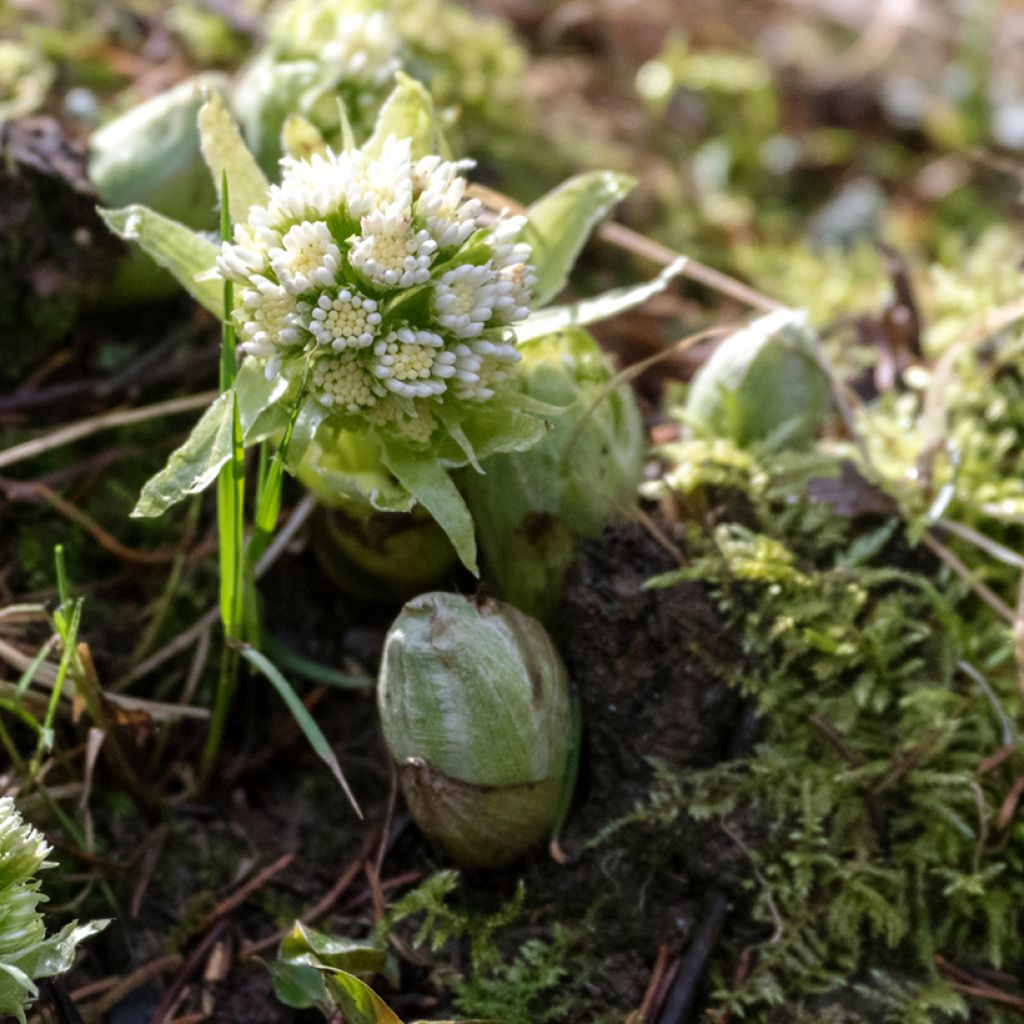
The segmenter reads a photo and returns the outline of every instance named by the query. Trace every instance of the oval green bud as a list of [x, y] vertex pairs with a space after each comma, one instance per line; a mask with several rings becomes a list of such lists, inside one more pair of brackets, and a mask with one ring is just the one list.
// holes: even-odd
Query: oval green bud
[[645, 451], [643, 422], [632, 391], [625, 383], [607, 392], [615, 371], [595, 340], [585, 329], [573, 328], [520, 344], [523, 360], [515, 369], [522, 389], [530, 398], [565, 410], [550, 419], [550, 431], [541, 442], [524, 452], [496, 454], [485, 461], [483, 475], [466, 469], [459, 481], [475, 520], [488, 578], [505, 600], [548, 623], [553, 619], [560, 604], [564, 579], [579, 540], [596, 537], [606, 525], [622, 519], [625, 511], [633, 506], [642, 476]]
[[830, 385], [815, 356], [816, 337], [804, 312], [785, 308], [757, 319], [722, 342], [692, 379], [684, 412], [687, 422], [697, 437], [728, 438], [741, 447], [766, 442], [797, 447], [809, 445], [818, 433], [831, 399]]
[[541, 624], [509, 606], [493, 600], [475, 602], [455, 594], [430, 592], [407, 603], [386, 637], [377, 697], [385, 740], [398, 769], [405, 798], [420, 828], [462, 864], [472, 867], [499, 867], [516, 859], [550, 833], [556, 821], [569, 758], [571, 727], [569, 684], [562, 660]]

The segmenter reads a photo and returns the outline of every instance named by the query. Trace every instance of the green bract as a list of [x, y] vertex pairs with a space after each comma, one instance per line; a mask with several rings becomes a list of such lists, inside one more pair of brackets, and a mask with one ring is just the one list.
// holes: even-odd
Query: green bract
[[408, 602], [386, 637], [377, 698], [386, 742], [398, 766], [404, 795], [421, 828], [467, 866], [494, 867], [510, 862], [551, 832], [556, 820], [569, 759], [571, 722], [568, 681], [563, 663], [542, 625], [510, 606], [491, 600], [477, 603], [455, 594], [430, 593]]
[[759, 318], [724, 340], [700, 369], [690, 387], [685, 410], [686, 419], [696, 437], [728, 439], [742, 447], [764, 442], [794, 445], [809, 444], [817, 434], [830, 402], [830, 385], [815, 356], [817, 341], [804, 312], [785, 308]]
[[47, 898], [39, 891], [40, 883], [36, 876], [41, 869], [52, 866], [45, 860], [51, 849], [40, 834], [22, 819], [11, 798], [0, 798], [0, 1016], [11, 1014], [24, 1024], [25, 1010], [38, 995], [35, 980], [54, 976], [70, 967], [79, 942], [105, 927], [106, 922], [95, 922], [85, 925], [70, 924], [55, 935], [47, 937], [42, 915], [37, 908]]
[[194, 227], [211, 227], [215, 197], [209, 174], [200, 159], [197, 115], [204, 101], [204, 89], [220, 89], [227, 85], [226, 75], [208, 74], [200, 78], [188, 80], [134, 107], [96, 131], [90, 140], [89, 176], [103, 200], [111, 206], [124, 206], [134, 202], [144, 203], [166, 215]]
[[594, 537], [633, 505], [642, 474], [645, 448], [642, 418], [628, 384], [610, 388], [614, 370], [593, 337], [586, 330], [575, 328], [522, 343], [517, 378], [524, 392], [535, 400], [567, 410], [551, 420], [551, 428], [541, 442], [525, 453], [493, 456], [484, 463], [485, 474], [463, 472], [459, 481], [473, 514], [489, 580], [496, 583], [499, 595], [524, 611], [548, 622], [559, 607], [564, 578], [579, 539]]

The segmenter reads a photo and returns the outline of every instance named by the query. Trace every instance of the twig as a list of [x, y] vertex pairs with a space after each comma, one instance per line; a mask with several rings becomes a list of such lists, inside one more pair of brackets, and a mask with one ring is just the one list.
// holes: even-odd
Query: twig
[[[349, 887], [361, 871], [363, 861], [361, 855], [355, 858], [345, 869], [331, 888], [316, 904], [299, 919], [302, 923], [312, 923], [325, 915]], [[290, 929], [283, 929], [257, 940], [242, 944], [239, 958], [243, 959], [254, 956], [278, 945], [289, 933]]]
[[283, 855], [266, 867], [218, 905], [202, 918], [195, 931], [201, 933], [212, 927], [215, 923], [239, 907], [255, 892], [291, 864], [297, 854], [294, 850]]
[[176, 953], [158, 958], [143, 965], [123, 978], [110, 988], [93, 1004], [92, 1009], [98, 1019], [127, 995], [141, 987], [156, 976], [179, 969], [183, 962], [183, 957]]
[[680, 967], [661, 1014], [658, 1018], [658, 1024], [681, 1024], [691, 1012], [709, 958], [727, 917], [729, 909], [728, 899], [722, 892], [714, 890], [708, 907]]
[[642, 1022], [646, 1021], [650, 1016], [655, 1004], [656, 997], [662, 986], [662, 980], [667, 970], [669, 959], [669, 945], [663, 941], [659, 946], [656, 958], [645, 993], [635, 1016]]
[[4, 490], [11, 500], [26, 500], [27, 496], [47, 502], [60, 514], [82, 528], [103, 548], [116, 557], [140, 565], [163, 566], [173, 561], [177, 552], [169, 550], [144, 551], [132, 548], [122, 543], [85, 512], [43, 483], [35, 480], [27, 483], [4, 481]]
[[923, 543], [948, 566], [964, 579], [977, 596], [1002, 618], [1012, 626], [1016, 621], [1016, 613], [982, 581], [949, 549], [939, 542], [931, 532], [925, 531], [922, 537]]
[[[743, 304], [765, 312], [785, 308], [782, 304], [748, 285], [668, 247], [617, 222], [612, 221], [601, 224], [596, 233], [601, 239], [626, 251], [666, 267], [682, 259], [686, 261], [680, 275], [706, 286]], [[473, 182], [467, 191], [493, 210], [508, 209], [523, 214], [526, 208], [501, 192]]]
[[666, 266], [671, 264], [683, 257], [687, 262], [681, 271], [681, 275], [706, 286], [743, 304], [764, 312], [770, 312], [781, 309], [784, 305], [746, 284], [724, 273], [669, 248], [613, 220], [602, 225], [597, 230], [598, 237], [626, 251]]
[[206, 934], [190, 955], [180, 972], [166, 991], [151, 1020], [151, 1024], [164, 1024], [165, 1020], [176, 1005], [180, 993], [207, 953], [220, 938], [227, 927], [227, 921], [222, 919]]
[[103, 413], [72, 424], [0, 452], [0, 469], [37, 456], [105, 430], [139, 423], [158, 418], [196, 410], [209, 405], [217, 396], [218, 392], [211, 391], [175, 399], [144, 407]]

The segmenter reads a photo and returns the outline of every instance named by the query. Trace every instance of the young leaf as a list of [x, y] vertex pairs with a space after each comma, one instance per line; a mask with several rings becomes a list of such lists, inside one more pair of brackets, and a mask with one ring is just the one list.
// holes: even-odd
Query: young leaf
[[396, 76], [398, 83], [380, 111], [373, 133], [362, 148], [371, 156], [378, 156], [389, 136], [394, 135], [400, 139], [408, 138], [411, 142], [413, 160], [438, 151], [438, 131], [432, 99], [423, 84], [400, 72]]
[[279, 953], [280, 958], [291, 963], [304, 963], [331, 968], [357, 974], [372, 974], [384, 971], [387, 963], [387, 951], [367, 941], [330, 936], [310, 928], [300, 922], [296, 922], [291, 931], [282, 941]]
[[219, 472], [231, 456], [234, 415], [234, 392], [225, 392], [218, 397], [205, 412], [184, 443], [171, 454], [165, 467], [145, 484], [131, 517], [157, 517], [190, 494], [202, 491], [216, 479]]
[[222, 299], [222, 282], [217, 278], [199, 278], [214, 268], [219, 249], [217, 245], [200, 234], [183, 225], [141, 205], [132, 205], [116, 210], [100, 208], [99, 212], [109, 227], [123, 239], [136, 243], [159, 265], [169, 271], [192, 296], [219, 319], [223, 316]]
[[671, 281], [681, 273], [688, 261], [683, 256], [665, 268], [653, 280], [637, 285], [633, 285], [611, 290], [598, 296], [567, 305], [549, 307], [534, 313], [522, 324], [513, 329], [519, 343], [572, 326], [583, 326], [610, 318], [635, 307], [664, 290]]
[[383, 463], [414, 498], [426, 508], [448, 536], [461, 560], [474, 575], [479, 575], [474, 527], [472, 517], [462, 497], [440, 462], [433, 457], [424, 457], [396, 444], [385, 444], [382, 455]]
[[299, 963], [291, 963], [276, 959], [268, 965], [275, 994], [278, 1000], [286, 1006], [296, 1009], [321, 1008], [325, 1016], [330, 1008], [330, 998], [327, 991], [323, 973], [313, 967]]
[[538, 274], [533, 296], [540, 307], [547, 303], [565, 287], [570, 272], [591, 231], [613, 206], [630, 192], [637, 182], [631, 176], [607, 171], [597, 171], [578, 175], [568, 180], [533, 204], [527, 212], [528, 220], [521, 237], [532, 246], [532, 262]]
[[242, 656], [254, 666], [271, 684], [288, 707], [292, 715], [317, 755], [324, 761], [336, 779], [360, 818], [364, 817], [348, 785], [336, 756], [319, 727], [294, 690], [278, 669], [261, 653], [249, 645], [241, 645], [239, 649]]
[[350, 1024], [402, 1024], [401, 1020], [387, 1004], [367, 985], [353, 975], [343, 971], [335, 971], [327, 977], [326, 984], [332, 999], [342, 1012], [344, 1019]]
[[245, 222], [250, 206], [263, 204], [266, 200], [268, 182], [243, 140], [237, 125], [224, 105], [219, 92], [213, 91], [200, 110], [198, 117], [202, 155], [210, 170], [215, 185], [220, 195], [224, 174], [229, 180], [229, 208], [232, 222]]

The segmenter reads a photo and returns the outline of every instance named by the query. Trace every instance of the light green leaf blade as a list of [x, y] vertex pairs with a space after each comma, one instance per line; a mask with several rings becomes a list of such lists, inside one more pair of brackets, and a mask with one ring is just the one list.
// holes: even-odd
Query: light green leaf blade
[[25, 1024], [24, 1008], [38, 996], [38, 989], [28, 975], [13, 964], [0, 959], [0, 1015], [13, 1015], [20, 1024]]
[[567, 305], [555, 306], [534, 313], [523, 323], [514, 329], [517, 342], [521, 343], [568, 327], [583, 326], [613, 317], [634, 308], [665, 289], [671, 281], [683, 271], [688, 261], [684, 256], [668, 266], [652, 280], [644, 283], [611, 290], [600, 295]]
[[330, 1002], [323, 974], [315, 968], [305, 964], [293, 963], [277, 960], [268, 965], [276, 998], [285, 1005], [296, 1009], [323, 1008], [325, 1015], [330, 1006]]
[[327, 765], [361, 819], [363, 815], [342, 771], [337, 758], [321, 730], [292, 687], [273, 663], [256, 649], [248, 645], [243, 645], [239, 648], [242, 656], [254, 666], [271, 684], [285, 703], [315, 752]]
[[449, 537], [461, 561], [475, 575], [479, 575], [474, 525], [469, 509], [439, 460], [429, 456], [423, 456], [395, 444], [388, 444], [383, 448], [382, 461], [409, 493], [426, 508]]
[[308, 927], [300, 922], [296, 922], [291, 931], [282, 941], [278, 956], [287, 962], [314, 964], [361, 975], [383, 972], [387, 963], [387, 952], [365, 940], [355, 940], [344, 937], [331, 936]]
[[219, 249], [215, 243], [183, 225], [141, 205], [134, 205], [115, 210], [100, 208], [99, 212], [111, 230], [125, 240], [136, 243], [159, 265], [169, 271], [196, 300], [220, 319], [223, 315], [223, 300], [222, 283], [219, 278], [204, 276], [214, 268]]
[[[254, 359], [247, 359], [241, 364], [233, 387], [238, 397], [239, 415], [246, 447], [251, 446], [283, 428], [287, 421], [287, 410], [280, 408], [280, 402], [290, 386], [289, 380], [284, 375], [279, 374], [267, 379], [263, 364]], [[277, 410], [277, 415], [271, 418], [266, 415], [271, 408]]]
[[411, 142], [413, 160], [439, 151], [438, 130], [432, 98], [421, 83], [400, 72], [395, 76], [398, 83], [382, 107], [372, 134], [363, 147], [364, 152], [372, 156], [379, 156], [388, 137], [393, 135], [401, 139], [408, 138]]
[[71, 967], [79, 944], [93, 935], [101, 931], [110, 923], [106, 919], [80, 924], [73, 922], [68, 924], [59, 932], [26, 949], [13, 957], [13, 964], [35, 979], [54, 977]]
[[220, 470], [231, 457], [234, 409], [234, 392], [225, 392], [216, 398], [200, 419], [184, 443], [171, 454], [165, 467], [145, 484], [131, 516], [137, 518], [158, 516], [188, 495], [202, 491], [216, 479]]
[[538, 275], [533, 295], [538, 306], [546, 304], [565, 287], [572, 268], [594, 226], [603, 219], [613, 206], [630, 192], [637, 182], [632, 176], [606, 171], [596, 171], [578, 175], [568, 180], [533, 204], [527, 212], [528, 220], [521, 237], [532, 246], [532, 262]]
[[236, 123], [224, 105], [219, 92], [213, 91], [200, 110], [198, 117], [201, 150], [219, 195], [224, 174], [228, 177], [229, 205], [232, 221], [238, 222], [247, 220], [249, 206], [265, 204], [267, 194], [268, 182], [252, 154], [246, 146]]
[[349, 1024], [402, 1024], [401, 1020], [387, 1004], [367, 985], [353, 975], [343, 971], [336, 971], [328, 977], [326, 982], [329, 993]]

